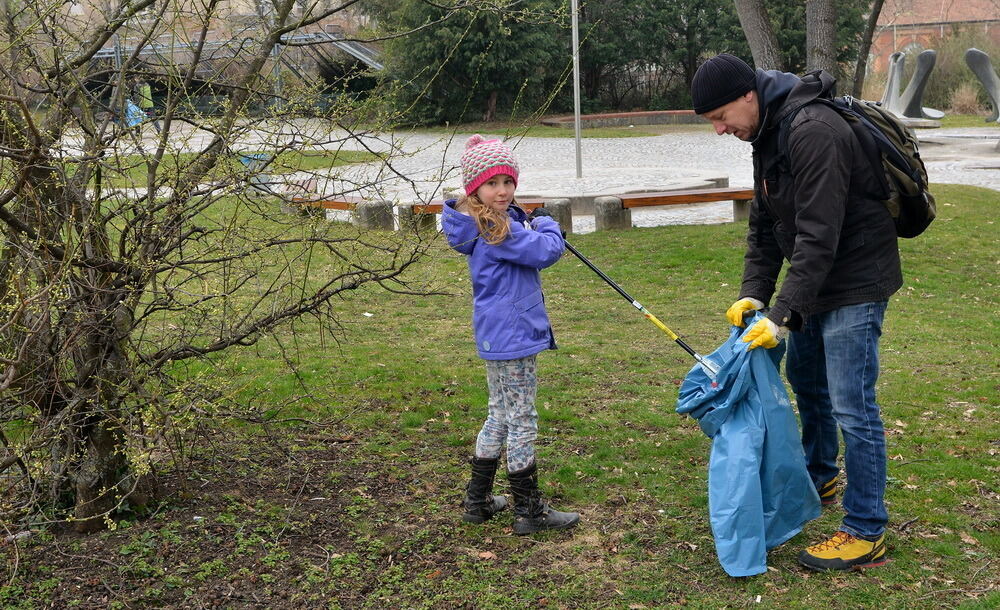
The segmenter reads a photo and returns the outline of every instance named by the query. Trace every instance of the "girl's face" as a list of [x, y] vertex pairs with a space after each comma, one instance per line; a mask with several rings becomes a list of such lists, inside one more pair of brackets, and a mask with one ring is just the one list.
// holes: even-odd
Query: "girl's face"
[[513, 177], [505, 174], [499, 174], [492, 177], [478, 187], [476, 194], [482, 203], [491, 209], [500, 212], [504, 212], [512, 201], [516, 187]]

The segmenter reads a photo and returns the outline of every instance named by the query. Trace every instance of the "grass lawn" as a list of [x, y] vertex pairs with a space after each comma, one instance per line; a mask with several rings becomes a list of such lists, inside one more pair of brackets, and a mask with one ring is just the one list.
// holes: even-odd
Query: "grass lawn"
[[987, 115], [959, 115], [947, 114], [940, 120], [942, 128], [959, 128], [982, 127], [991, 127], [995, 128], [1000, 127], [1000, 123], [986, 121]]
[[[695, 422], [674, 413], [678, 385], [691, 366], [690, 358], [570, 254], [543, 274], [546, 302], [560, 350], [539, 354], [540, 479], [545, 494], [557, 508], [582, 512], [582, 523], [575, 530], [524, 537], [511, 535], [509, 512], [480, 527], [458, 521], [469, 455], [486, 410], [485, 370], [470, 341], [470, 287], [463, 259], [441, 245], [414, 277], [447, 295], [420, 297], [363, 289], [339, 304], [344, 333], [336, 341], [299, 325], [296, 378], [288, 372], [276, 341], [237, 351], [198, 368], [233, 384], [240, 396], [274, 406], [274, 416], [326, 422], [324, 426], [276, 425], [263, 435], [255, 427], [206, 427], [178, 466], [163, 466], [170, 497], [151, 518], [122, 520], [117, 530], [81, 538], [49, 529], [5, 549], [6, 578], [0, 581], [0, 606], [10, 608], [72, 607], [449, 608], [744, 608], [995, 608], [1000, 606], [1000, 345], [996, 192], [972, 187], [935, 186], [940, 216], [923, 237], [900, 241], [907, 284], [891, 300], [885, 324], [879, 387], [889, 451], [889, 565], [861, 573], [809, 573], [795, 563], [798, 550], [831, 534], [841, 519], [839, 506], [829, 507], [797, 537], [770, 553], [768, 573], [740, 580], [728, 577], [717, 563], [707, 517], [706, 467], [710, 444]], [[723, 312], [738, 294], [745, 227], [730, 225], [661, 227], [573, 236], [572, 243], [700, 352], [709, 352], [728, 336]], [[308, 388], [311, 398], [277, 410]]]

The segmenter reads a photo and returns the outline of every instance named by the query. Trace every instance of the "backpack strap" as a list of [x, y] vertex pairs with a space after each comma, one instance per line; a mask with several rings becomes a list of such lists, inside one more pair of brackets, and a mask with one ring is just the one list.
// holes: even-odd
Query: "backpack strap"
[[[848, 96], [833, 98], [816, 98], [805, 103], [789, 112], [779, 125], [779, 150], [781, 156], [788, 158], [789, 149], [788, 140], [792, 122], [799, 111], [808, 104], [819, 103], [835, 110], [845, 121], [859, 143], [871, 167], [879, 188], [879, 192], [871, 194], [881, 199], [889, 196], [890, 189], [882, 165], [882, 153], [887, 146], [897, 158], [902, 156], [899, 152], [870, 120], [859, 110], [853, 109], [854, 100]], [[905, 159], [900, 160], [908, 167]]]

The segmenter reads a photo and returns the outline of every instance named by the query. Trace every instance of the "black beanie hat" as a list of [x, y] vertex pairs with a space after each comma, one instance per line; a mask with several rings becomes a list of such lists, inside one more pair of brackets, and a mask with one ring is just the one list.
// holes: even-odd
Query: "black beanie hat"
[[697, 70], [692, 81], [691, 92], [695, 113], [700, 115], [720, 107], [738, 98], [755, 87], [756, 73], [747, 63], [737, 57], [727, 54], [720, 54], [704, 62]]

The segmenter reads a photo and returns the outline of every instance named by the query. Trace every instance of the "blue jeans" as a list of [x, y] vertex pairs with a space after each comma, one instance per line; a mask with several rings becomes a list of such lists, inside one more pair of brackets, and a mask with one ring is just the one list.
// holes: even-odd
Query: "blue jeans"
[[802, 442], [810, 475], [817, 487], [835, 477], [839, 471], [836, 464], [839, 446], [838, 429], [844, 437], [847, 485], [843, 497], [843, 507], [846, 513], [841, 529], [857, 537], [874, 540], [883, 534], [889, 517], [883, 502], [886, 480], [886, 444], [883, 424], [875, 395], [875, 386], [879, 371], [878, 346], [887, 302], [872, 302], [846, 306], [810, 316], [801, 331], [789, 333], [786, 374], [796, 396], [802, 427]]

